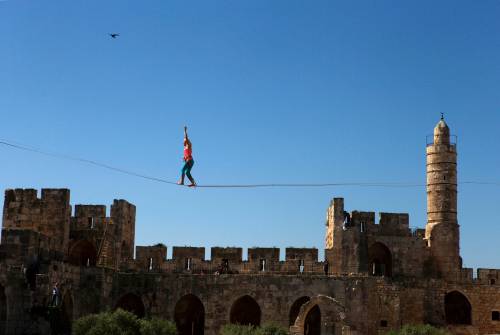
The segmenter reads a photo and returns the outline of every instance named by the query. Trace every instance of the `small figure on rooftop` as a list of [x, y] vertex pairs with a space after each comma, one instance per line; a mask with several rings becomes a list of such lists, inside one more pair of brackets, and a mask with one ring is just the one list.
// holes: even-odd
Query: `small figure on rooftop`
[[55, 307], [56, 307], [59, 305], [59, 301], [60, 293], [58, 286], [58, 282], [55, 282], [55, 283], [52, 289], [52, 297], [51, 301], [50, 306]]
[[344, 212], [344, 228], [345, 228], [349, 227], [351, 222], [351, 218], [349, 212], [345, 211]]

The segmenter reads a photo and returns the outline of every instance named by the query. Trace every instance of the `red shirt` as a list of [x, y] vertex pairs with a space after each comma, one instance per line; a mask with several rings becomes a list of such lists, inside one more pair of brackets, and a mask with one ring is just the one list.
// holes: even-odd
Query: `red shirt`
[[184, 145], [184, 161], [186, 161], [186, 162], [192, 159], [192, 150], [190, 145], [186, 145], [185, 147]]

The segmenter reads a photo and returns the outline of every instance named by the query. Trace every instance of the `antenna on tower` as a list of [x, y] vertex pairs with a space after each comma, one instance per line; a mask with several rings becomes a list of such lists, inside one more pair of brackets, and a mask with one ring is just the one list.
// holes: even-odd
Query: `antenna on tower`
[[441, 120], [444, 120], [444, 113], [441, 112]]

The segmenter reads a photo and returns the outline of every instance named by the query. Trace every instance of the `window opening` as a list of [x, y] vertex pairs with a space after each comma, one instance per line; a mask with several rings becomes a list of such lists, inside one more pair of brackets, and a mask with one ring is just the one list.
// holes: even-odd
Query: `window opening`
[[387, 327], [388, 325], [388, 321], [386, 320], [381, 320], [380, 323], [380, 327]]
[[185, 261], [185, 270], [186, 270], [190, 271], [191, 269], [192, 262], [192, 258], [186, 258]]
[[363, 233], [365, 232], [365, 223], [366, 222], [362, 221], [360, 223], [360, 232]]
[[262, 272], [266, 271], [266, 259], [260, 259], [260, 271]]
[[153, 268], [153, 258], [151, 258], [153, 257], [149, 258], [149, 264], [148, 269], [150, 272]]
[[88, 217], [88, 225], [90, 229], [94, 229], [95, 227], [94, 222], [94, 218], [92, 217]]
[[299, 260], [299, 272], [302, 273], [304, 272], [304, 260], [300, 259], [302, 260]]
[[490, 285], [494, 285], [495, 283], [495, 279], [490, 279]]
[[498, 311], [492, 311], [492, 321], [500, 321], [500, 312]]

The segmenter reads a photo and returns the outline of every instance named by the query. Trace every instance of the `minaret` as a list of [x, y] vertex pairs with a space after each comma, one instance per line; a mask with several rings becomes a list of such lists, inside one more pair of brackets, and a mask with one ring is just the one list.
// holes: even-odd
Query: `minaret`
[[434, 129], [434, 135], [433, 144], [429, 144], [426, 149], [427, 159], [427, 184], [427, 222], [425, 236], [431, 249], [431, 253], [437, 266], [437, 269], [443, 277], [450, 277], [461, 268], [461, 264], [459, 250], [459, 226], [457, 220], [457, 160], [456, 143], [450, 143], [450, 131], [442, 115], [441, 119]]

